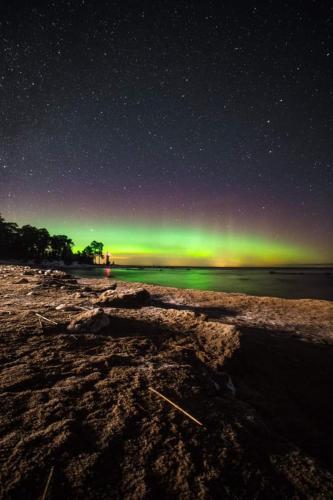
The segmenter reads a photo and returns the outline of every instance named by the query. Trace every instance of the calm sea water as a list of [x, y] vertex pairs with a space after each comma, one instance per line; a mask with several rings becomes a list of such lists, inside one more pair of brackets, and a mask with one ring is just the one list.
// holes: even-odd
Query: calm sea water
[[[117, 279], [132, 282], [139, 282], [179, 288], [185, 288], [240, 293], [261, 296], [270, 296], [286, 298], [311, 298], [329, 300], [333, 300], [333, 269], [286, 269], [282, 270], [256, 269], [183, 269], [154, 268], [132, 269], [116, 268], [111, 270], [110, 279]], [[89, 277], [93, 278], [105, 276], [105, 270], [100, 267], [88, 270], [78, 270], [74, 273], [81, 277]]]

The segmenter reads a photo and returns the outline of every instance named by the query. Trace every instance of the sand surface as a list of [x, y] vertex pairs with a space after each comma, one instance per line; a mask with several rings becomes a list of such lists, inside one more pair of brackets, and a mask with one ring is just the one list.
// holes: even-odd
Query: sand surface
[[[0, 498], [41, 499], [49, 477], [46, 498], [125, 499], [158, 498], [204, 499], [217, 498], [333, 498], [332, 456], [333, 302], [314, 300], [291, 300], [167, 288], [157, 286], [118, 282], [116, 290], [108, 292], [113, 282], [109, 279], [76, 280], [61, 273], [39, 271], [22, 266], [0, 266]], [[150, 390], [156, 390], [185, 410], [203, 425], [198, 424]], [[143, 287], [150, 293], [141, 297], [134, 292]]]

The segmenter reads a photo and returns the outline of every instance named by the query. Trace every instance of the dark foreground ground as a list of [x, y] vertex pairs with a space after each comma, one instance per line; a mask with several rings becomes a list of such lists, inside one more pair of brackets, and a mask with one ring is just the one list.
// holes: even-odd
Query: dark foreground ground
[[[118, 282], [116, 291], [105, 292], [112, 284], [110, 280], [74, 280], [60, 272], [44, 272], [16, 266], [1, 266], [0, 271], [0, 465], [1, 498], [34, 499], [43, 498], [128, 499], [155, 498], [207, 499], [214, 498], [333, 498], [332, 462], [333, 434], [331, 425], [333, 412], [332, 383], [333, 303], [313, 300], [289, 300], [145, 286], [151, 295], [135, 292], [139, 285]], [[152, 387], [183, 408], [203, 424], [199, 425], [152, 392]], [[130, 288], [134, 293], [121, 294]]]

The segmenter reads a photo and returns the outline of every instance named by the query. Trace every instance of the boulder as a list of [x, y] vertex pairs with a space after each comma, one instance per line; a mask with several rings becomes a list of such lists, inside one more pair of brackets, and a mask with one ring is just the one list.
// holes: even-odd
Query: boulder
[[114, 290], [108, 290], [104, 292], [98, 297], [94, 301], [95, 304], [112, 307], [138, 307], [149, 304], [150, 298], [150, 294], [146, 289], [142, 288], [136, 289], [129, 289], [122, 292]]
[[102, 308], [95, 308], [95, 309], [84, 312], [76, 316], [67, 327], [68, 331], [76, 333], [97, 333], [105, 328], [109, 325], [110, 321], [109, 317]]

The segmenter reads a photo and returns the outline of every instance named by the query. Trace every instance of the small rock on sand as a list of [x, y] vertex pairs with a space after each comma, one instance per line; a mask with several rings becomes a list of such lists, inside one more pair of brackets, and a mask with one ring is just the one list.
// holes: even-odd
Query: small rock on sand
[[30, 282], [25, 278], [22, 278], [14, 282], [14, 284], [26, 284]]
[[114, 290], [117, 288], [117, 284], [116, 282], [112, 282], [105, 286], [100, 286], [95, 288], [94, 291], [98, 293], [102, 293], [107, 291]]
[[94, 301], [95, 304], [111, 306], [130, 307], [137, 307], [145, 305], [149, 302], [150, 298], [150, 294], [146, 289], [142, 288], [136, 289], [130, 289], [124, 292], [120, 292], [113, 290], [108, 290], [104, 292], [97, 298]]
[[75, 332], [96, 333], [105, 328], [109, 325], [110, 321], [109, 317], [102, 308], [95, 308], [95, 309], [84, 312], [75, 317], [72, 321], [67, 328], [70, 332]]
[[63, 271], [57, 270], [53, 270], [52, 274], [55, 278], [67, 280], [71, 280], [71, 282], [77, 282], [77, 280], [73, 279], [72, 275], [69, 274]]

